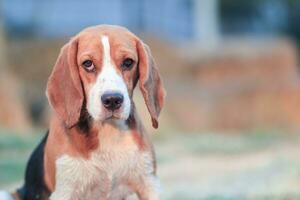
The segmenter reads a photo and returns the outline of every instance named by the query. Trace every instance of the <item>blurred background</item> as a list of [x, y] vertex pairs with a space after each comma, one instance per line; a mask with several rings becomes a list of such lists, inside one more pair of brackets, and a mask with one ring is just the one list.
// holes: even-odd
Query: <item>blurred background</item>
[[158, 158], [158, 172], [163, 188], [163, 199], [182, 200], [217, 199], [300, 199], [300, 79], [299, 66], [300, 24], [300, 0], [253, 0], [249, 1], [231, 0], [90, 0], [83, 1], [61, 0], [0, 0], [0, 189], [12, 190], [22, 184], [26, 162], [31, 152], [48, 128], [50, 110], [45, 94], [46, 82], [62, 46], [73, 35], [88, 26], [100, 24], [118, 24], [126, 27], [141, 37], [150, 47], [158, 65], [168, 93], [166, 104], [160, 119], [160, 126], [157, 132], [150, 127], [150, 119], [137, 88], [135, 98], [139, 112], [153, 138]]

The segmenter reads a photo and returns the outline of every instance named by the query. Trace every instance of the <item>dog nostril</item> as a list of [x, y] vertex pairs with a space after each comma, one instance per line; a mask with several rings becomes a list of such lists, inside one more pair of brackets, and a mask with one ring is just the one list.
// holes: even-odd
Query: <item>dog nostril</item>
[[117, 104], [121, 104], [122, 102], [122, 100], [120, 99], [116, 99], [115, 103]]
[[123, 102], [123, 95], [119, 93], [105, 93], [105, 94], [101, 96], [101, 100], [103, 104], [104, 107], [110, 110], [115, 110], [121, 107], [121, 106]]
[[107, 99], [103, 101], [104, 106], [105, 105], [109, 105], [110, 103], [110, 101], [111, 100]]

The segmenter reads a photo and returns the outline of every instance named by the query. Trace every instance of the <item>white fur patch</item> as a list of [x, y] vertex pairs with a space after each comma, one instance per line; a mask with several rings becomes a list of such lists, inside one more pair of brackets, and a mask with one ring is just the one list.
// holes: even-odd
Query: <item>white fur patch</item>
[[14, 200], [14, 199], [11, 195], [11, 194], [5, 191], [0, 191], [0, 200]]
[[[157, 187], [157, 180], [153, 173], [153, 159], [150, 152], [143, 152], [139, 149], [132, 136], [129, 129], [122, 130], [114, 125], [107, 123], [103, 128], [99, 134], [99, 148], [93, 152], [88, 160], [81, 158], [64, 155], [56, 161], [56, 183], [55, 190], [49, 199], [54, 200], [65, 200], [100, 199], [117, 200], [124, 198], [133, 192], [141, 193], [142, 196], [147, 196], [149, 200], [154, 200], [159, 199], [159, 193]], [[134, 185], [135, 188], [128, 187]]]
[[[102, 69], [96, 80], [95, 84], [91, 88], [89, 92], [88, 99], [87, 109], [89, 113], [93, 118], [96, 122], [97, 120], [102, 121], [112, 116], [112, 115], [119, 119], [125, 120], [129, 117], [131, 104], [128, 92], [127, 87], [122, 77], [118, 74], [114, 65], [111, 59], [110, 53], [110, 49], [109, 38], [106, 36], [102, 36], [101, 40], [103, 47], [103, 58]], [[107, 92], [117, 92], [122, 94], [124, 98], [124, 101], [121, 107], [113, 113], [105, 109], [102, 104], [101, 100], [101, 96]]]

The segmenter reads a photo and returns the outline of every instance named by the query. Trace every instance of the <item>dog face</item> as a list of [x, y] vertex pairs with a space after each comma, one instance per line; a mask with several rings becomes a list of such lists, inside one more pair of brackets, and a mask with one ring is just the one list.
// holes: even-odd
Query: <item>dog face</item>
[[95, 122], [109, 120], [127, 120], [132, 110], [132, 99], [133, 91], [138, 81], [148, 109], [152, 119], [152, 124], [156, 129], [158, 125], [157, 119], [163, 105], [165, 94], [161, 80], [149, 49], [141, 40], [124, 28], [113, 26], [104, 25], [90, 28], [84, 30], [76, 36], [67, 44], [62, 49], [47, 85], [47, 95], [50, 103], [56, 112], [69, 128], [77, 124], [82, 111], [86, 110]]
[[[79, 73], [83, 83], [87, 104], [87, 110], [95, 121], [103, 121], [109, 119], [115, 119], [126, 120], [129, 116], [131, 109], [131, 99], [133, 87], [133, 81], [137, 75], [137, 64], [136, 66], [137, 56], [136, 51], [134, 51], [134, 44], [130, 37], [126, 37], [122, 40], [114, 37], [114, 35], [105, 33], [101, 34], [86, 34], [85, 38], [79, 38], [78, 59], [78, 63], [80, 67]], [[89, 42], [94, 40], [97, 46], [93, 47], [89, 47]]]

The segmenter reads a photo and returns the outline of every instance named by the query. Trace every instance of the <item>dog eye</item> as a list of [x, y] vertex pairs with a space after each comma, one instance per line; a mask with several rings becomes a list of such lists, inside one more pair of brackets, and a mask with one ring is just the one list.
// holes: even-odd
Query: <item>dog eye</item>
[[83, 62], [82, 65], [87, 71], [93, 71], [95, 67], [94, 66], [93, 62], [91, 60], [87, 60]]
[[134, 60], [130, 58], [126, 58], [123, 62], [121, 66], [123, 69], [127, 70], [131, 69], [132, 65], [133, 67], [134, 61]]

